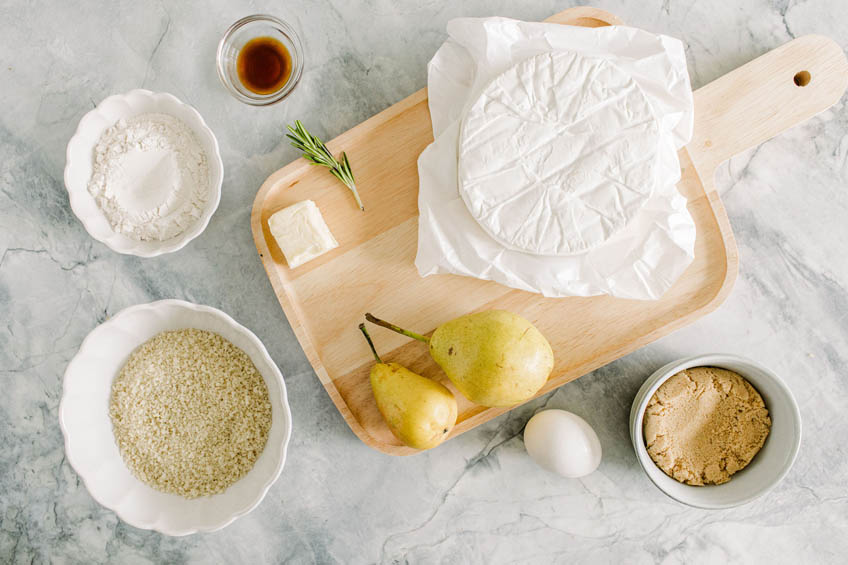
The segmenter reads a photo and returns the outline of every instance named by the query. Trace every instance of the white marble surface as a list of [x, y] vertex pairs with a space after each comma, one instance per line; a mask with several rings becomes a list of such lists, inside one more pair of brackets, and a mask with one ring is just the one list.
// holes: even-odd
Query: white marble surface
[[[848, 101], [721, 167], [719, 182], [738, 242], [742, 269], [731, 296], [715, 314], [424, 455], [395, 459], [368, 449], [351, 433], [315, 377], [274, 298], [252, 243], [248, 219], [253, 196], [264, 177], [296, 157], [282, 136], [283, 126], [298, 117], [324, 137], [334, 136], [425, 85], [425, 63], [443, 39], [446, 21], [459, 15], [501, 15], [537, 20], [572, 4], [550, 0], [358, 0], [162, 2], [38, 2], [0, 0], [0, 392], [0, 563], [299, 562], [541, 563], [844, 562], [848, 549], [848, 378], [848, 260], [845, 253], [848, 211]], [[258, 333], [285, 374], [296, 428], [284, 474], [258, 509], [221, 532], [175, 539], [129, 527], [93, 501], [65, 460], [56, 413], [64, 368], [86, 334], [108, 316], [129, 305], [170, 296], [220, 307]], [[627, 414], [637, 387], [654, 369], [674, 358], [712, 351], [739, 353], [763, 361], [784, 377], [800, 401], [805, 438], [797, 464], [777, 490], [747, 506], [717, 513], [690, 509], [663, 497], [640, 471], [628, 442]], [[171, 92], [199, 109], [219, 138], [226, 171], [222, 204], [205, 233], [178, 254], [145, 260], [117, 255], [91, 240], [71, 212], [62, 182], [65, 146], [79, 118], [104, 96], [138, 87]], [[699, 86], [802, 33], [826, 33], [848, 49], [848, 3], [843, 0], [608, 1], [603, 5], [632, 24], [683, 38], [694, 84]], [[262, 10], [288, 19], [301, 31], [309, 58], [302, 84], [289, 101], [266, 110], [239, 105], [217, 82], [213, 55], [220, 35], [236, 18]], [[537, 469], [525, 454], [520, 430], [530, 415], [542, 405], [568, 408], [586, 418], [598, 431], [605, 450], [601, 469], [584, 480], [563, 480]]]

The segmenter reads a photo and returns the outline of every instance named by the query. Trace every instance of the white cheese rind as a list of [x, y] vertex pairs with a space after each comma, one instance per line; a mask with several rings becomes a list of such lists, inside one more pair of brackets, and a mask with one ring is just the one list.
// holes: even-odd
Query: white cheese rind
[[271, 233], [283, 253], [290, 268], [295, 268], [337, 247], [338, 243], [329, 229], [316, 204], [310, 200], [304, 200], [276, 212], [269, 218], [268, 223]]
[[462, 123], [459, 142], [459, 192], [473, 218], [489, 235], [508, 248], [536, 255], [567, 255], [587, 251], [607, 241], [634, 219], [657, 185], [657, 157], [661, 133], [659, 124], [644, 93], [631, 76], [603, 58], [591, 57], [568, 51], [551, 51], [534, 56], [518, 63], [494, 79], [470, 107]]

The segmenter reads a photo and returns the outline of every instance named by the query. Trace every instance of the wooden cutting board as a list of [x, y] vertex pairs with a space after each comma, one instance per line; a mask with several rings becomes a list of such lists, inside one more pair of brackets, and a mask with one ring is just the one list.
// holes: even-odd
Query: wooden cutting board
[[[474, 311], [497, 308], [515, 311], [532, 321], [551, 342], [557, 362], [540, 396], [692, 322], [716, 308], [726, 297], [737, 275], [738, 256], [728, 219], [713, 183], [717, 166], [733, 155], [762, 142], [837, 103], [848, 84], [848, 63], [840, 47], [825, 36], [805, 36], [779, 47], [696, 91], [694, 140], [679, 154], [683, 177], [678, 186], [697, 225], [696, 258], [686, 272], [659, 301], [638, 301], [603, 297], [551, 299], [484, 281], [447, 274], [420, 278], [413, 264], [417, 246], [417, 156], [433, 140], [425, 88], [419, 91], [327, 143], [332, 152], [348, 152], [366, 212], [359, 212], [349, 191], [325, 170], [299, 159], [274, 173], [264, 182], [255, 199], [251, 219], [255, 243], [277, 297], [299, 341], [327, 392], [355, 434], [370, 447], [398, 456], [416, 452], [393, 437], [376, 408], [369, 385], [372, 356], [357, 327], [366, 311], [420, 333], [430, 332], [447, 320]], [[316, 201], [340, 247], [296, 269], [289, 269], [268, 228], [267, 220], [275, 211], [306, 198]], [[458, 398], [459, 416], [452, 438], [509, 410], [474, 405], [460, 395], [429, 356], [426, 346], [378, 327], [370, 331], [385, 362], [397, 362], [449, 386]], [[623, 23], [610, 13], [591, 8], [570, 8], [546, 21], [592, 27]]]

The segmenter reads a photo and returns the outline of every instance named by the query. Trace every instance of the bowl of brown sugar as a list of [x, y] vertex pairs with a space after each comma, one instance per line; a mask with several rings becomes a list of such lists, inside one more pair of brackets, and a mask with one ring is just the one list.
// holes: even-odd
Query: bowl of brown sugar
[[755, 361], [732, 355], [710, 354], [676, 361], [661, 368], [648, 378], [637, 394], [632, 406], [630, 420], [631, 438], [639, 463], [650, 479], [662, 492], [681, 503], [708, 509], [727, 508], [747, 503], [772, 489], [789, 471], [798, 453], [801, 437], [801, 421], [798, 406], [790, 390], [777, 375]]

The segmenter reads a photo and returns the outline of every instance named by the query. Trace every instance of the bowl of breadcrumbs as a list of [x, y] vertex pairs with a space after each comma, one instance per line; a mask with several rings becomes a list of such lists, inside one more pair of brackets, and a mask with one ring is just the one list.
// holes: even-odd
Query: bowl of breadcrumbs
[[66, 456], [94, 498], [131, 525], [173, 536], [220, 529], [257, 506], [282, 471], [291, 430], [291, 418], [281, 373], [257, 337], [226, 314], [213, 308], [176, 300], [164, 300], [125, 309], [90, 332], [66, 370], [60, 407], [60, 422], [65, 439]]

